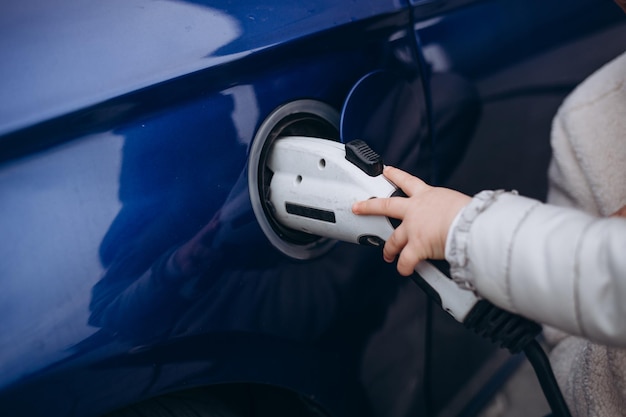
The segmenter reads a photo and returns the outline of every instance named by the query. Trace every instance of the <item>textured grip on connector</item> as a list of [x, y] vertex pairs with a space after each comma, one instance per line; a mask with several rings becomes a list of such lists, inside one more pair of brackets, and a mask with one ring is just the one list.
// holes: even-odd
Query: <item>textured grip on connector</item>
[[481, 336], [489, 339], [495, 343], [500, 343], [500, 347], [506, 348], [512, 353], [517, 353], [523, 350], [542, 330], [541, 326], [531, 321], [506, 311], [500, 309], [485, 300], [481, 300], [471, 310], [463, 323], [465, 326]]
[[346, 160], [352, 163], [368, 175], [374, 177], [382, 174], [383, 170], [383, 162], [382, 157], [375, 152], [362, 140], [354, 140], [345, 144]]

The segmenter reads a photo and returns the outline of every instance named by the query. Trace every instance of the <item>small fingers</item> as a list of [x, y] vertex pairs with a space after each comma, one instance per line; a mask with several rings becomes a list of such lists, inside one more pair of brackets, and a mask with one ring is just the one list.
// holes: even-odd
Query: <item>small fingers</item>
[[394, 167], [390, 166], [386, 166], [383, 172], [384, 176], [394, 183], [395, 185], [399, 187], [409, 196], [411, 196], [429, 186], [425, 182], [418, 178], [404, 171]]
[[405, 231], [405, 228], [399, 226], [391, 235], [386, 242], [383, 249], [383, 257], [386, 262], [390, 263], [394, 261], [397, 256], [402, 250], [408, 242], [408, 236]]
[[409, 242], [403, 249], [398, 259], [397, 265], [397, 269], [400, 274], [404, 276], [408, 276], [413, 273], [418, 263], [422, 260], [420, 254], [419, 248], [417, 248]]
[[352, 210], [354, 214], [363, 215], [380, 215], [398, 219], [402, 219], [406, 210], [406, 204], [403, 198], [395, 197], [389, 198], [374, 198], [367, 200], [354, 203]]

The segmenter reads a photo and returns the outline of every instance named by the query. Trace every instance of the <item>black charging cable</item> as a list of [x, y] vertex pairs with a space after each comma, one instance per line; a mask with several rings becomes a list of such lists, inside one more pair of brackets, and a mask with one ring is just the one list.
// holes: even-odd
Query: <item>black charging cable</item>
[[548, 358], [538, 341], [534, 340], [524, 347], [524, 352], [528, 360], [532, 366], [538, 379], [542, 389], [554, 416], [570, 416], [570, 412], [559, 387]]
[[468, 328], [495, 343], [499, 343], [501, 348], [506, 348], [513, 354], [523, 351], [534, 370], [546, 399], [552, 411], [554, 417], [572, 417], [557, 382], [548, 358], [536, 338], [542, 329], [540, 325], [522, 317], [500, 309], [485, 300], [480, 300], [470, 312], [463, 323]]
[[[497, 308], [485, 300], [481, 300], [471, 311], [463, 324], [468, 328], [496, 343], [500, 343], [500, 347], [506, 348], [513, 354], [523, 351], [534, 370], [546, 399], [552, 411], [554, 417], [572, 417], [557, 382], [548, 358], [536, 338], [542, 329], [538, 324], [516, 315]], [[433, 410], [431, 395], [430, 380], [432, 373], [432, 319], [433, 300], [429, 294], [428, 286], [418, 274], [413, 274], [411, 279], [427, 293], [424, 365], [424, 386], [423, 391], [426, 416], [430, 417]], [[437, 146], [432, 101], [432, 94], [429, 81], [430, 68], [423, 54], [423, 50], [419, 36], [416, 32], [413, 37], [412, 47], [418, 59], [426, 104], [427, 120], [429, 128], [433, 155], [437, 155], [435, 151]], [[482, 101], [495, 101], [530, 92], [537, 94], [561, 92], [572, 87], [568, 86], [558, 86], [557, 90], [535, 89], [531, 91], [520, 90], [501, 94], [490, 97]], [[437, 157], [432, 160], [432, 183], [438, 186], [438, 172]], [[449, 277], [449, 266], [432, 262]], [[412, 25], [416, 23], [415, 17], [412, 13], [410, 18]]]

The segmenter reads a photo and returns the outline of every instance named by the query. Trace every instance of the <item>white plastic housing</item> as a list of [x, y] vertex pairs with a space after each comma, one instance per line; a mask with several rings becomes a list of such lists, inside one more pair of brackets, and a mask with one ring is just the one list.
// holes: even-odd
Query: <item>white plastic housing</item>
[[[394, 229], [388, 218], [381, 216], [358, 216], [352, 213], [351, 208], [354, 202], [375, 197], [389, 197], [396, 191], [396, 187], [381, 175], [373, 177], [368, 175], [355, 165], [345, 159], [345, 146], [340, 143], [319, 138], [301, 137], [285, 137], [275, 141], [268, 157], [267, 166], [274, 173], [270, 185], [270, 198], [275, 219], [286, 227], [311, 234], [359, 244], [361, 236], [377, 236], [381, 241], [367, 239], [370, 244], [382, 243], [388, 239]], [[442, 307], [458, 321], [462, 322], [478, 300], [473, 292], [462, 289], [448, 277], [428, 262], [420, 262], [415, 270], [439, 295]], [[326, 217], [326, 221], [288, 212], [289, 205], [313, 209], [313, 217]], [[334, 221], [329, 221], [330, 213], [334, 214]]]
[[[270, 200], [275, 211], [274, 216], [276, 220], [286, 227], [312, 234], [359, 244], [359, 238], [365, 234], [378, 236], [382, 240], [386, 240], [394, 230], [388, 219], [381, 216], [357, 216], [350, 211], [353, 203], [375, 197], [389, 197], [397, 188], [383, 176], [371, 177], [354, 165], [345, 159], [345, 148], [343, 144], [328, 140], [306, 137], [287, 137], [276, 140], [267, 161], [267, 166], [273, 173], [270, 188]], [[289, 213], [286, 208], [288, 204], [306, 207], [334, 214], [335, 221], [331, 222]]]

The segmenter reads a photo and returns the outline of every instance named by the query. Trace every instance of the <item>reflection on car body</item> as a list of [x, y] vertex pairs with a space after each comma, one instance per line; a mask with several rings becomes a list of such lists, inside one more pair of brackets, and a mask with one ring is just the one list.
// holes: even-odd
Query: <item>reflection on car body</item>
[[[193, 1], [79, 2], [31, 0], [3, 5], [0, 28], [0, 228], [3, 232], [0, 295], [3, 330], [0, 334], [0, 411], [11, 416], [98, 416], [173, 392], [184, 393], [195, 387], [273, 386], [320, 412], [335, 416], [410, 416], [429, 407], [448, 416], [467, 406], [483, 386], [465, 386], [484, 364], [493, 363], [494, 349], [436, 311], [432, 365], [441, 371], [424, 382], [425, 296], [383, 262], [377, 249], [338, 243], [325, 255], [304, 262], [289, 258], [272, 246], [259, 226], [250, 202], [247, 166], [253, 139], [263, 120], [281, 105], [304, 99], [322, 102], [341, 114], [340, 140], [363, 139], [390, 163], [435, 183], [462, 183], [457, 169], [472, 142], [488, 136], [492, 104], [484, 97], [485, 80], [502, 69], [517, 69], [519, 63], [594, 31], [613, 30], [615, 18], [608, 7], [596, 6], [592, 0], [577, 0], [565, 11], [555, 6], [558, 0], [418, 1], [213, 2]], [[506, 93], [514, 83], [506, 80], [490, 82]], [[433, 390], [433, 398], [424, 398], [424, 384]]]

